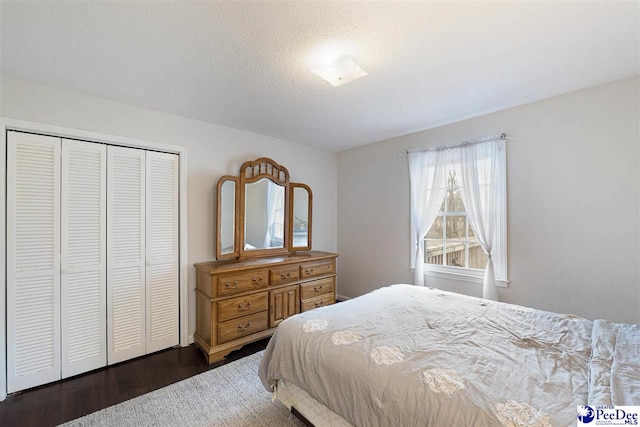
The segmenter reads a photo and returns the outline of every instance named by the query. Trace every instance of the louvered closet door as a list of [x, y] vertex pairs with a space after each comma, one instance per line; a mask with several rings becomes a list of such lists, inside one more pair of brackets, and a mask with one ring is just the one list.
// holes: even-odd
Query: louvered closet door
[[9, 393], [60, 379], [60, 152], [61, 140], [57, 138], [8, 131], [7, 162], [7, 389]]
[[106, 161], [106, 146], [101, 144], [67, 140], [62, 140], [62, 247], [61, 304], [62, 326], [62, 377], [64, 378], [101, 367], [106, 365]]
[[108, 155], [107, 170], [107, 284], [108, 364], [116, 363], [145, 354], [145, 175], [145, 151], [129, 148], [108, 146], [107, 151]]
[[147, 152], [146, 183], [146, 240], [147, 262], [146, 275], [147, 285], [146, 289], [147, 307], [146, 335], [147, 353], [178, 345], [178, 176], [178, 155], [153, 152]]

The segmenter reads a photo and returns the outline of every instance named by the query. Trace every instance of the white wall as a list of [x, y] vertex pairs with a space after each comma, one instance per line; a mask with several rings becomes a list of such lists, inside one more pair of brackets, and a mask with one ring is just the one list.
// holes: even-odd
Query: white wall
[[[449, 145], [483, 135], [505, 132], [515, 137], [507, 143], [508, 191], [508, 262], [510, 286], [499, 290], [500, 300], [552, 311], [574, 313], [588, 318], [640, 323], [640, 214], [639, 210], [640, 78], [635, 77], [441, 127], [338, 153], [338, 208], [339, 294], [353, 297], [391, 283], [413, 283], [410, 271], [409, 177], [406, 157], [399, 157], [397, 153], [409, 148]], [[479, 296], [482, 285], [427, 277], [427, 285]]]
[[[289, 169], [292, 182], [304, 182], [312, 188], [314, 200], [313, 235], [314, 249], [336, 252], [337, 243], [336, 196], [337, 189], [336, 154], [331, 152], [217, 125], [124, 104], [93, 96], [63, 90], [5, 76], [0, 76], [0, 116], [153, 141], [187, 146], [188, 172], [188, 247], [190, 264], [215, 259], [215, 189], [218, 178], [225, 174], [237, 175], [242, 162], [268, 156]], [[195, 328], [195, 269], [191, 268], [190, 275], [189, 330], [192, 335]]]

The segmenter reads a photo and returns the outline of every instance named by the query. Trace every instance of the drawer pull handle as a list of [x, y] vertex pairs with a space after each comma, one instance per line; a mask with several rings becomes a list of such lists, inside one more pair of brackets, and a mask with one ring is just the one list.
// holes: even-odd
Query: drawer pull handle
[[247, 324], [243, 326], [244, 325], [239, 325], [237, 329], [238, 329], [239, 332], [243, 332], [247, 330], [251, 327], [251, 323], [249, 321]]
[[316, 308], [323, 306], [324, 302], [325, 301], [320, 301], [322, 302], [316, 302], [315, 305]]
[[250, 309], [251, 307], [251, 301], [247, 301], [249, 302], [246, 302], [246, 307], [244, 303], [240, 303], [238, 306], [238, 311], [245, 311]]
[[314, 292], [318, 292], [322, 290], [323, 286], [321, 285], [317, 286], [316, 286], [312, 289], [314, 289]]
[[252, 282], [255, 284], [261, 284], [263, 281], [263, 277], [255, 278], [256, 277], [252, 278]]
[[305, 270], [305, 273], [308, 274], [313, 273], [314, 269], [313, 268], [309, 268]]
[[238, 281], [233, 281], [233, 283], [229, 282], [227, 282], [225, 283], [225, 287], [229, 289], [233, 289], [237, 287], [238, 283]]
[[289, 273], [285, 273], [287, 274], [282, 273], [281, 275], [281, 279], [287, 279], [291, 277], [291, 274]]

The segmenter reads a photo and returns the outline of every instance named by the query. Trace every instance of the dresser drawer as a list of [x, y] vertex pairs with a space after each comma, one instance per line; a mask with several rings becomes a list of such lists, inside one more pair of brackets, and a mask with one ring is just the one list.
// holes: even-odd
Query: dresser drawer
[[263, 292], [235, 298], [231, 298], [217, 303], [218, 307], [218, 320], [222, 322], [223, 321], [267, 310], [268, 304], [268, 292]]
[[217, 277], [217, 290], [219, 296], [231, 295], [239, 293], [267, 287], [269, 279], [268, 270], [256, 270], [248, 272], [226, 275]]
[[312, 262], [308, 262], [301, 265], [301, 278], [307, 278], [325, 275], [331, 274], [335, 274], [335, 259], [327, 259], [329, 260], [324, 260]]
[[333, 295], [335, 287], [335, 277], [330, 277], [332, 278], [321, 279], [306, 283], [301, 285], [301, 299], [305, 299], [312, 298], [325, 294], [331, 293]]
[[277, 267], [270, 269], [270, 285], [273, 286], [290, 283], [300, 280], [300, 270], [298, 265], [287, 265], [285, 266]]
[[268, 329], [268, 311], [263, 312], [223, 322], [218, 324], [218, 344], [220, 344], [258, 332]]
[[301, 302], [301, 312], [304, 312], [313, 309], [333, 304], [335, 303], [335, 299], [333, 293], [331, 294], [327, 294], [314, 298], [303, 300]]

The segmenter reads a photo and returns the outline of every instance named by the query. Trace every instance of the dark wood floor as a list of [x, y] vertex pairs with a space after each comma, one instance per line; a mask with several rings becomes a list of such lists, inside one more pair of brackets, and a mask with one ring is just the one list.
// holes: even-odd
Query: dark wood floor
[[257, 352], [266, 348], [268, 338], [246, 346], [230, 355], [223, 361], [208, 366], [203, 355], [192, 345], [185, 348], [173, 348], [69, 379], [10, 395], [4, 402], [0, 402], [0, 426], [52, 426], [60, 424], [163, 387]]

